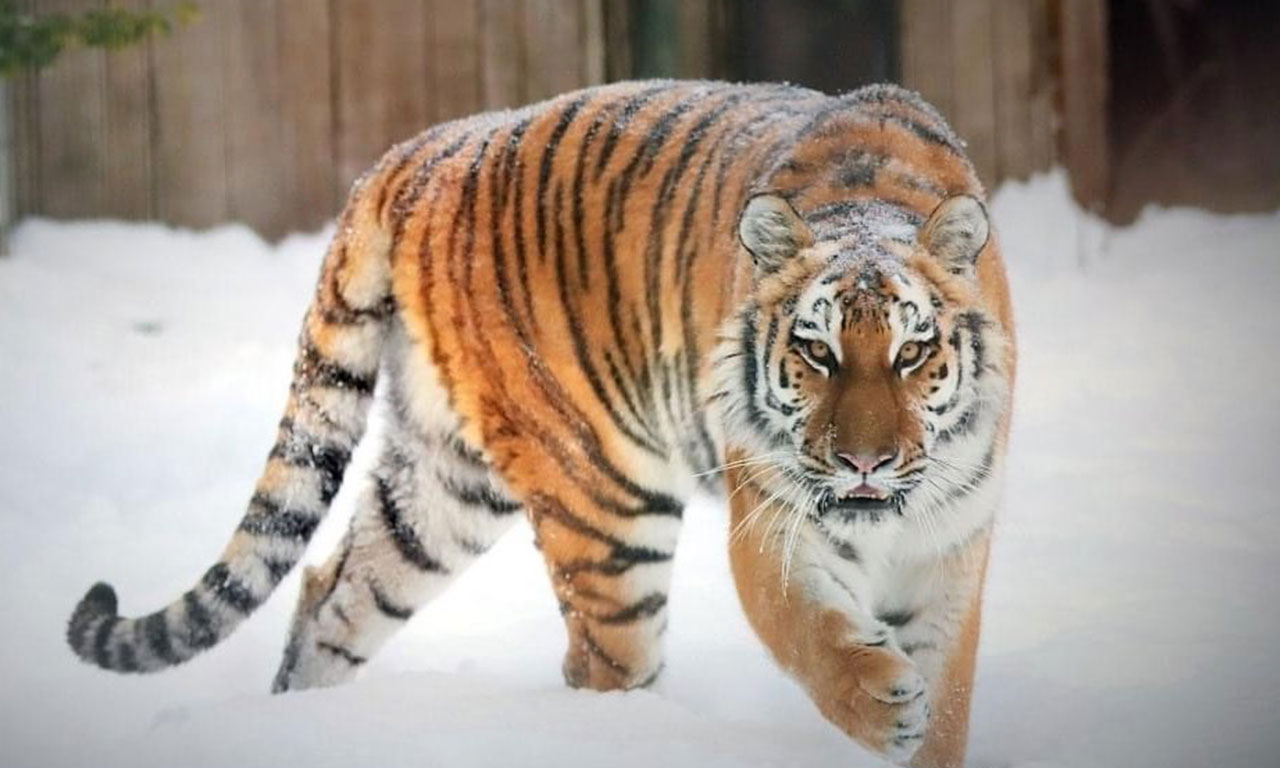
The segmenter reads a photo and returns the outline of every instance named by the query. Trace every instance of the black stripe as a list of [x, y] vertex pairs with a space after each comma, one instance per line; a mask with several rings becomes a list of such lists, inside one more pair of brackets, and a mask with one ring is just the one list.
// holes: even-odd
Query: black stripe
[[466, 485], [459, 484], [454, 480], [438, 473], [437, 478], [441, 486], [447, 493], [460, 502], [467, 505], [485, 507], [488, 511], [497, 516], [505, 516], [519, 511], [524, 507], [521, 503], [507, 498], [499, 494], [488, 486]]
[[[499, 129], [494, 127], [483, 137], [468, 167], [467, 174], [462, 187], [458, 209], [464, 215], [454, 215], [445, 249], [451, 260], [449, 264], [450, 276], [461, 261], [464, 276], [458, 285], [463, 286], [470, 292], [475, 263], [475, 242], [478, 225], [478, 211], [477, 200], [482, 174], [486, 167], [486, 161], [489, 149]], [[465, 238], [459, 251], [455, 251], [454, 244], [460, 231]], [[490, 161], [488, 167], [495, 170], [498, 164]]]
[[488, 464], [483, 453], [469, 445], [456, 435], [450, 435], [444, 442], [458, 460], [474, 469], [488, 469]]
[[377, 497], [383, 522], [394, 544], [403, 558], [421, 570], [429, 572], [444, 573], [448, 572], [443, 565], [428, 554], [422, 544], [416, 532], [404, 519], [393, 497], [392, 492], [385, 479], [379, 477], [375, 479]]
[[167, 665], [171, 665], [181, 660], [172, 647], [167, 619], [164, 612], [157, 612], [143, 620], [143, 632], [152, 653]]
[[302, 541], [308, 541], [320, 523], [320, 517], [306, 510], [283, 509], [279, 503], [259, 493], [254, 495], [250, 502], [252, 509], [241, 521], [239, 529], [252, 535], [261, 536], [265, 535]]
[[380, 218], [384, 215], [388, 197], [396, 178], [402, 173], [419, 150], [429, 142], [435, 139], [445, 129], [445, 124], [439, 124], [396, 146], [385, 157], [383, 162], [378, 164], [377, 169], [381, 171], [381, 183], [379, 184], [375, 210]]
[[610, 125], [609, 129], [603, 142], [601, 152], [597, 157], [594, 172], [594, 180], [599, 181], [604, 169], [611, 158], [620, 138], [627, 130], [632, 120], [636, 115], [653, 97], [670, 89], [673, 84], [669, 83], [664, 83], [655, 87], [647, 89], [633, 95], [626, 100]]
[[111, 669], [110, 658], [110, 638], [113, 631], [120, 622], [119, 617], [109, 616], [104, 616], [101, 623], [95, 632], [93, 647], [93, 657], [96, 664], [100, 667], [106, 669]]
[[401, 606], [390, 599], [375, 581], [370, 581], [368, 585], [374, 600], [375, 606], [379, 611], [388, 617], [396, 620], [405, 621], [413, 615], [413, 608]]
[[638, 428], [642, 430], [648, 439], [656, 443], [659, 439], [656, 433], [642, 413], [641, 408], [631, 390], [630, 381], [626, 379], [619, 367], [612, 350], [604, 349], [603, 353], [605, 364], [608, 370], [609, 378], [620, 397], [628, 414], [633, 420]]
[[194, 650], [202, 650], [213, 646], [219, 638], [214, 625], [214, 618], [201, 602], [196, 592], [189, 591], [183, 595], [183, 601], [185, 608], [185, 629], [186, 633], [183, 639], [186, 644]]
[[[537, 318], [533, 310], [533, 295], [530, 289], [530, 283], [527, 251], [524, 210], [524, 167], [522, 162], [518, 164], [514, 182], [513, 226], [514, 252], [520, 289], [518, 296], [523, 299], [525, 315], [533, 331], [537, 331], [538, 325]], [[511, 309], [511, 318], [513, 323], [523, 342], [528, 343], [527, 331]]]
[[[764, 378], [765, 405], [772, 410], [776, 411], [785, 416], [791, 416], [797, 411], [796, 407], [781, 402], [774, 391], [772, 376], [767, 372]], [[771, 315], [761, 356], [761, 363], [767, 363], [771, 357], [780, 331], [780, 320], [777, 314]], [[772, 371], [774, 366], [768, 365], [768, 371]]]
[[454, 534], [454, 543], [461, 549], [468, 554], [477, 557], [483, 554], [489, 549], [489, 545], [459, 534]]
[[601, 623], [610, 624], [622, 624], [653, 617], [663, 610], [667, 603], [667, 596], [662, 593], [652, 593], [635, 602], [613, 613], [597, 618]]
[[359, 374], [351, 371], [324, 356], [309, 339], [305, 339], [300, 349], [295, 367], [295, 378], [307, 386], [318, 386], [353, 391], [361, 395], [368, 396], [373, 393], [376, 382], [376, 372], [368, 374]]
[[508, 271], [504, 238], [507, 228], [503, 224], [509, 193], [514, 189], [515, 202], [511, 228], [518, 273], [529, 322], [536, 325], [532, 312], [531, 299], [528, 295], [528, 277], [521, 209], [523, 198], [522, 164], [517, 162], [524, 134], [530, 122], [528, 117], [513, 128], [503, 145], [501, 163], [492, 163], [494, 173], [501, 168], [498, 184], [502, 192], [490, 195], [490, 237], [495, 284], [498, 288], [500, 301], [522, 345], [527, 348], [532, 348], [529, 331], [519, 317]]
[[901, 649], [906, 655], [911, 656], [923, 650], [937, 650], [936, 643], [925, 641], [910, 643], [901, 643]]
[[117, 658], [115, 669], [122, 672], [136, 672], [140, 669], [133, 644], [130, 642], [122, 642], [116, 647]]
[[418, 166], [410, 183], [401, 188], [392, 204], [396, 217], [392, 242], [401, 242], [405, 223], [415, 211], [417, 204], [431, 177], [432, 172], [438, 164], [457, 154], [470, 138], [470, 132], [463, 132], [444, 148]]
[[[637, 382], [639, 378], [639, 365], [633, 362], [630, 353], [631, 346], [622, 319], [623, 303], [617, 266], [616, 237], [622, 226], [618, 205], [619, 192], [617, 179], [612, 179], [609, 185], [606, 198], [601, 259], [606, 281], [606, 302], [613, 339], [611, 347], [619, 352], [622, 368], [631, 382]], [[645, 429], [651, 434], [656, 433], [648, 422], [643, 422]]]
[[352, 666], [359, 666], [364, 664], [368, 661], [363, 657], [358, 656], [347, 649], [324, 641], [320, 641], [315, 645], [320, 649], [328, 652], [342, 659]]
[[757, 386], [760, 368], [760, 363], [757, 354], [757, 316], [760, 309], [752, 304], [743, 312], [741, 336], [744, 357], [742, 366], [743, 378], [745, 414], [748, 422], [763, 432], [767, 431], [763, 415], [759, 409], [757, 398]]
[[288, 573], [296, 563], [294, 560], [285, 560], [269, 557], [261, 557], [261, 561], [267, 569], [273, 585], [278, 584]]
[[536, 195], [535, 212], [536, 237], [540, 259], [545, 261], [547, 253], [547, 230], [546, 223], [547, 207], [547, 192], [553, 163], [560, 144], [579, 111], [589, 98], [588, 94], [583, 94], [567, 104], [561, 113], [541, 158]]
[[558, 569], [559, 573], [567, 575], [582, 571], [588, 571], [614, 575], [624, 572], [635, 565], [665, 562], [672, 559], [672, 554], [646, 547], [633, 546], [616, 537], [602, 531], [575, 515], [557, 499], [545, 494], [536, 494], [530, 501], [530, 506], [535, 512], [534, 517], [535, 531], [541, 518], [550, 518], [571, 531], [608, 545], [610, 550], [607, 559], [582, 559], [563, 564]]
[[[320, 475], [320, 501], [327, 506], [340, 489], [345, 470], [351, 459], [351, 452], [342, 446], [327, 445], [314, 436], [294, 433], [283, 437], [272, 449], [269, 457], [284, 462], [290, 466], [315, 469]], [[290, 419], [290, 432], [293, 424]]]
[[910, 623], [915, 617], [915, 612], [908, 609], [891, 611], [876, 615], [878, 620], [892, 627], [898, 628]]
[[[396, 306], [393, 296], [387, 296], [371, 306], [360, 308], [351, 307], [335, 287], [327, 301], [315, 305], [319, 318], [326, 324], [347, 326], [361, 324], [369, 321], [382, 322], [394, 313]], [[347, 247], [344, 241], [343, 248]]]
[[587, 259], [587, 249], [584, 229], [585, 209], [584, 188], [586, 159], [604, 121], [610, 114], [611, 104], [598, 109], [595, 117], [587, 128], [580, 144], [575, 151], [576, 159], [571, 192], [571, 223], [578, 261], [579, 284], [582, 291], [588, 291], [590, 287], [590, 267], [591, 259]]
[[517, 162], [524, 135], [532, 121], [532, 117], [526, 116], [514, 125], [508, 135], [502, 153], [501, 161], [497, 166], [495, 170], [499, 172], [498, 192], [496, 196], [495, 204], [505, 207], [508, 203], [516, 170], [518, 166]]
[[975, 380], [981, 378], [986, 365], [986, 347], [982, 335], [982, 330], [990, 323], [979, 311], [968, 311], [960, 314], [957, 319], [970, 335], [969, 344], [974, 357], [974, 367], [973, 376]]
[[227, 563], [219, 562], [207, 570], [202, 579], [202, 584], [220, 601], [242, 614], [246, 614], [254, 610], [260, 604], [260, 599], [242, 582], [232, 577]]
[[957, 437], [966, 436], [972, 433], [978, 424], [980, 417], [984, 412], [980, 401], [976, 401], [957, 416], [950, 426], [938, 432], [936, 440], [940, 444], [945, 444], [954, 441]]

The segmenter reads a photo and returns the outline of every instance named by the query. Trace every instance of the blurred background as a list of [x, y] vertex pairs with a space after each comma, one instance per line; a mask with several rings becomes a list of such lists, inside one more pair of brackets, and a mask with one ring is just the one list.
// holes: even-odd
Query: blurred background
[[[1280, 3], [1249, 0], [492, 0], [198, 0], [181, 21], [116, 50], [74, 44], [38, 71], [18, 67], [6, 81], [2, 224], [28, 216], [152, 220], [194, 228], [241, 220], [271, 240], [291, 231], [313, 229], [333, 217], [351, 181], [392, 144], [440, 121], [489, 109], [517, 106], [586, 85], [640, 76], [789, 81], [836, 93], [875, 81], [897, 81], [917, 90], [939, 107], [966, 140], [980, 175], [989, 187], [1061, 164], [1079, 203], [1117, 223], [1129, 223], [1146, 203], [1193, 205], [1223, 211], [1264, 210], [1280, 205], [1280, 77]], [[9, 14], [34, 18], [117, 10], [165, 16], [178, 6], [165, 0], [1, 0]]]

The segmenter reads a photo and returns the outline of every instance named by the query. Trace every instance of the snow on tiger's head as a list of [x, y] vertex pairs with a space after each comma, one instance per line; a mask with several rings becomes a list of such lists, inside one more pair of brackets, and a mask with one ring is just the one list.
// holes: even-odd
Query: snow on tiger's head
[[996, 424], [1008, 400], [1007, 338], [981, 305], [975, 265], [989, 237], [987, 211], [976, 198], [961, 195], [944, 200], [927, 220], [901, 208], [874, 201], [846, 201], [800, 215], [784, 198], [762, 194], [749, 200], [740, 217], [738, 235], [756, 267], [752, 290], [726, 326], [715, 362], [713, 402], [720, 410], [730, 459], [741, 461], [740, 482], [752, 482], [824, 521], [879, 520], [887, 514], [909, 515], [940, 503], [953, 490], [971, 484], [974, 472], [989, 471]]

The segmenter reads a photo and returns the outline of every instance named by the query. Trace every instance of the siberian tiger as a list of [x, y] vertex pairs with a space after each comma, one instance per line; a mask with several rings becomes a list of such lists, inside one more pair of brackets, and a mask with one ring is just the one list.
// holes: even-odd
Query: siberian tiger
[[563, 671], [569, 685], [601, 690], [646, 686], [659, 672], [672, 558], [685, 501], [700, 483], [725, 485], [731, 509], [730, 560], [742, 604], [757, 634], [828, 719], [871, 750], [920, 765], [959, 765], [963, 759], [988, 542], [1000, 488], [1015, 358], [1007, 286], [974, 171], [941, 115], [910, 91], [878, 85], [835, 97], [792, 86], [658, 81], [614, 84], [571, 93], [531, 107], [442, 124], [393, 149], [352, 189], [303, 325], [290, 394], [265, 470], [222, 557], [177, 601], [143, 618], [121, 618], [110, 586], [94, 585], [69, 619], [69, 644], [85, 661], [119, 672], [151, 672], [185, 661], [227, 636], [291, 571], [338, 490], [377, 388], [389, 415], [380, 461], [360, 485], [356, 512], [339, 550], [320, 568], [308, 568], [274, 691], [345, 682], [415, 612], [521, 517], [528, 517], [545, 560], [569, 635]]

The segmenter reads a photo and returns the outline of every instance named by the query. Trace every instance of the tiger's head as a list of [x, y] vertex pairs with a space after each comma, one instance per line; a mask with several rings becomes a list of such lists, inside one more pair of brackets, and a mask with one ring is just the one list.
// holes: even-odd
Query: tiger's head
[[944, 200], [926, 221], [900, 208], [872, 201], [845, 202], [809, 214], [809, 223], [783, 198], [766, 194], [750, 198], [741, 215], [737, 235], [755, 265], [751, 287], [740, 308], [726, 326], [715, 362], [713, 401], [719, 401], [727, 446], [743, 482], [754, 482], [772, 497], [822, 522], [879, 521], [890, 515], [910, 516], [940, 510], [951, 496], [963, 493], [992, 470], [994, 436], [1008, 398], [1007, 337], [982, 302], [977, 263], [990, 235], [986, 209], [975, 197], [960, 195]]

